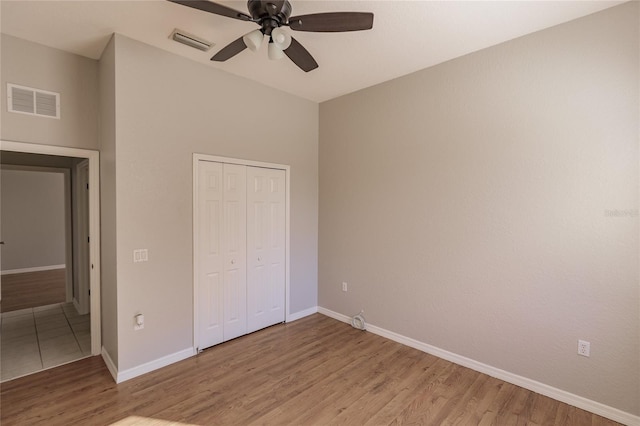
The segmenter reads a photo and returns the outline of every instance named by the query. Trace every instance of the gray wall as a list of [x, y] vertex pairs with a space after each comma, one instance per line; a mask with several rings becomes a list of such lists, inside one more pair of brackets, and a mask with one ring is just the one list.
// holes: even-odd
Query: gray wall
[[[632, 2], [512, 41], [320, 105], [320, 194], [319, 305], [350, 317], [362, 309], [370, 323], [469, 358], [637, 415], [640, 411], [640, 303], [638, 281], [638, 207], [639, 65], [638, 2]], [[591, 358], [578, 357], [577, 339], [591, 341]], [[349, 282], [349, 292], [341, 292], [341, 281]]]
[[[0, 139], [4, 140], [62, 146], [87, 149], [97, 149], [97, 110], [97, 61], [2, 34], [0, 38], [1, 48], [0, 68], [1, 84], [1, 97], [3, 104], [0, 115], [2, 125], [0, 129]], [[8, 112], [6, 106], [6, 83], [11, 83], [60, 93], [61, 116], [59, 120]]]
[[[110, 156], [115, 155], [115, 176], [106, 176], [107, 168], [103, 171], [103, 189], [115, 184], [115, 192], [102, 201], [115, 207], [115, 220], [103, 216], [103, 233], [112, 233], [115, 226], [115, 244], [117, 249], [118, 369], [123, 371], [191, 347], [193, 343], [192, 153], [201, 153], [291, 165], [291, 304], [288, 310], [295, 312], [317, 306], [318, 105], [163, 51], [119, 35], [115, 35], [115, 117], [107, 120], [115, 124], [114, 143], [105, 141]], [[148, 248], [149, 262], [133, 264], [132, 251], [138, 248]], [[145, 328], [141, 331], [133, 331], [133, 317], [140, 312], [145, 314]], [[103, 270], [114, 266], [108, 261], [103, 264]]]
[[66, 263], [65, 238], [65, 186], [63, 173], [9, 169], [2, 168], [0, 179], [1, 212], [0, 217], [2, 229], [2, 240], [6, 243], [2, 247], [1, 266], [3, 271], [39, 267], [62, 265]]

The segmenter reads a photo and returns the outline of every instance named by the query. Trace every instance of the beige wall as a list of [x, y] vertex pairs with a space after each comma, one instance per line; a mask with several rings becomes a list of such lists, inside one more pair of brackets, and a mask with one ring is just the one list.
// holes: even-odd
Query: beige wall
[[[295, 312], [317, 306], [318, 104], [236, 77], [121, 36], [115, 35], [115, 199], [117, 262], [118, 336], [118, 369], [123, 371], [191, 347], [193, 342], [192, 165], [192, 153], [201, 153], [291, 165], [291, 304], [288, 310]], [[148, 248], [149, 262], [132, 263], [132, 251], [139, 248]], [[134, 315], [141, 312], [145, 314], [145, 328], [141, 332], [133, 329]]]
[[[97, 97], [97, 61], [37, 44], [4, 34], [0, 36], [1, 49], [0, 79], [2, 106], [0, 116], [0, 139], [10, 141], [25, 142], [88, 149], [97, 149], [98, 104]], [[60, 108], [61, 116], [59, 120], [8, 112], [6, 105], [6, 83], [11, 83], [60, 93]]]
[[[363, 309], [369, 323], [417, 340], [639, 416], [640, 412], [640, 304], [638, 278], [638, 207], [639, 65], [638, 2], [630, 3], [503, 44], [320, 105], [320, 193], [319, 306], [350, 316]], [[591, 341], [591, 358], [578, 357], [577, 339]], [[341, 292], [341, 281], [349, 282], [349, 292]]]
[[[2, 86], [9, 82], [61, 92], [62, 121], [33, 117], [2, 117], [2, 139], [100, 150], [102, 255], [102, 345], [121, 372], [192, 346], [192, 156], [193, 152], [291, 165], [291, 302], [288, 311], [295, 313], [317, 306], [318, 154], [318, 105], [210, 68], [120, 36], [113, 38], [99, 62], [90, 60], [2, 34]], [[149, 263], [132, 265], [132, 250], [136, 248], [149, 248]], [[133, 333], [133, 314], [146, 313], [145, 331]]]
[[8, 169], [2, 168], [0, 179], [2, 241], [6, 244], [2, 245], [2, 271], [39, 267], [62, 265], [66, 264], [65, 201], [65, 173], [30, 170]]
[[106, 47], [99, 62], [98, 76], [99, 108], [100, 114], [99, 118], [101, 205], [101, 264], [102, 346], [117, 368], [118, 365], [118, 323], [117, 276], [118, 266], [116, 260], [117, 249], [116, 206], [116, 172], [115, 155], [116, 151], [115, 140], [116, 129], [115, 114], [115, 43], [113, 37]]

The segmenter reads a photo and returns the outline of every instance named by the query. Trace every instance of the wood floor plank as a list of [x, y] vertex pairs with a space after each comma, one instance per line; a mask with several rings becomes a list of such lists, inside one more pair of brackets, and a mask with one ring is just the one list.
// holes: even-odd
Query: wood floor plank
[[139, 425], [143, 426], [190, 425], [386, 425], [390, 424], [461, 425], [597, 425], [610, 426], [616, 423], [485, 375], [352, 327], [316, 313], [293, 323], [275, 326], [209, 349], [191, 358], [119, 384], [115, 384], [100, 357], [87, 358], [77, 362], [4, 383], [0, 391], [0, 422], [3, 426], [22, 425]]
[[62, 268], [58, 269], [2, 275], [0, 312], [6, 312], [66, 302], [66, 270]]
[[403, 411], [407, 407], [407, 403], [413, 401], [417, 392], [427, 392], [432, 391], [444, 381], [455, 367], [453, 363], [440, 359], [435, 359], [437, 360], [424, 371], [415, 373], [419, 376], [410, 382], [397, 394], [389, 398], [389, 402], [377, 413], [373, 413], [372, 417], [365, 422], [366, 425], [392, 424]]
[[478, 424], [487, 408], [499, 390], [500, 383], [495, 379], [483, 374], [478, 374], [475, 382], [468, 389], [458, 404], [443, 421], [441, 425], [461, 425]]
[[[293, 420], [297, 424], [309, 424], [316, 417], [321, 423], [330, 424], [336, 424], [336, 418], [358, 400], [365, 396], [369, 398], [376, 388], [384, 387], [387, 383], [392, 382], [395, 368], [404, 366], [405, 349], [401, 347], [383, 356], [383, 352], [376, 353], [374, 357], [365, 357], [354, 367], [354, 371], [340, 377], [342, 384], [337, 392], [331, 390], [331, 399], [325, 398], [321, 405], [316, 405], [319, 414], [315, 416], [309, 411]], [[332, 383], [331, 388], [335, 388]]]
[[378, 384], [347, 407], [332, 421], [333, 424], [344, 425], [357, 425], [366, 423], [372, 416], [372, 413], [378, 413], [389, 403], [389, 395], [397, 395], [407, 389], [411, 382], [415, 380], [414, 375], [426, 371], [438, 359], [434, 357], [425, 357], [421, 352], [406, 346], [405, 351], [404, 362], [391, 366], [392, 370], [385, 371], [386, 374], [381, 375], [384, 379]]
[[401, 414], [396, 420], [400, 423], [423, 424], [435, 424], [440, 425], [456, 405], [462, 396], [480, 373], [475, 372], [462, 366], [454, 365], [452, 372], [432, 391], [420, 392], [414, 400]]
[[[365, 335], [365, 343], [358, 339], [357, 347], [358, 351], [352, 351], [350, 356], [333, 357], [312, 372], [315, 379], [303, 381], [307, 383], [306, 391], [298, 394], [281, 404], [276, 409], [259, 418], [259, 423], [264, 424], [295, 424], [297, 419], [301, 417], [308, 417], [310, 413], [315, 417], [320, 417], [329, 404], [336, 402], [339, 396], [344, 395], [345, 389], [351, 386], [350, 380], [359, 380], [358, 366], [370, 360], [376, 361], [379, 356], [389, 355], [382, 351], [375, 353], [370, 346], [371, 341]], [[305, 407], [305, 410], [300, 410], [300, 407]]]

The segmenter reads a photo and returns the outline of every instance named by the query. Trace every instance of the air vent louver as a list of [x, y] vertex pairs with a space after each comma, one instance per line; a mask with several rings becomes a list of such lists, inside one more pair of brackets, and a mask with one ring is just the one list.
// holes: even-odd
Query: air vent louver
[[58, 119], [60, 118], [60, 94], [58, 93], [12, 84], [7, 84], [7, 89], [8, 111], [12, 112]]
[[36, 98], [36, 115], [45, 115], [51, 117], [57, 117], [57, 97], [55, 94], [51, 94], [39, 92], [35, 92]]
[[215, 44], [208, 41], [178, 29], [175, 29], [171, 34], [170, 38], [175, 41], [186, 45], [193, 48], [203, 51], [207, 51]]

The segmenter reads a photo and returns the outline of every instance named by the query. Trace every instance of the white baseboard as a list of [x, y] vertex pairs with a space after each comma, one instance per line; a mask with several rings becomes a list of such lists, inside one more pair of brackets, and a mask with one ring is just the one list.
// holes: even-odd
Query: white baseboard
[[66, 268], [66, 264], [60, 265], [52, 265], [35, 267], [23, 268], [19, 269], [5, 270], [1, 271], [0, 275], [5, 275], [23, 273], [43, 271], [50, 270], [62, 269]]
[[[633, 426], [640, 425], [640, 417], [586, 398], [568, 392], [522, 376], [517, 375], [477, 361], [439, 348], [367, 323], [366, 330], [370, 332], [424, 352], [493, 377], [579, 408], [626, 425]], [[327, 316], [346, 323], [351, 323], [351, 317], [330, 310], [322, 307], [318, 307], [318, 312]]]
[[309, 308], [302, 311], [297, 311], [299, 312], [289, 314], [286, 319], [286, 322], [292, 322], [310, 315], [314, 314], [318, 312], [318, 308], [316, 305], [315, 307]]
[[101, 354], [107, 368], [111, 374], [114, 380], [117, 384], [117, 368], [103, 345], [102, 347]]
[[197, 354], [194, 348], [188, 348], [146, 363], [126, 370], [117, 372], [116, 383], [120, 383], [150, 372], [169, 365], [180, 361], [195, 355]]

